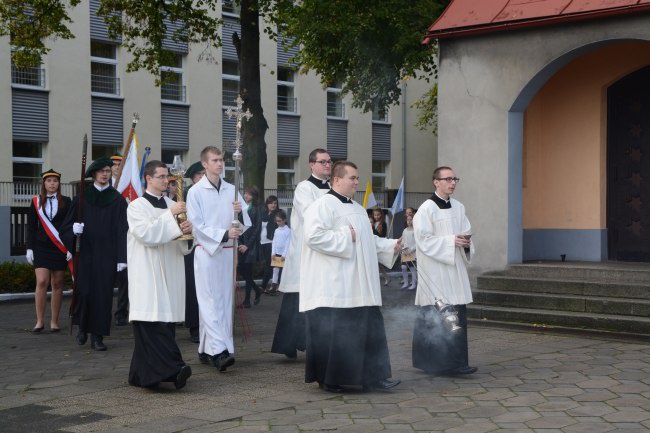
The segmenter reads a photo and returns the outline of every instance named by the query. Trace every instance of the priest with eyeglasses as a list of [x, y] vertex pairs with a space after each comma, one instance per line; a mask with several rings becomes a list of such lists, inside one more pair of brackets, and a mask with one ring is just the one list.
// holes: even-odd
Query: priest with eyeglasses
[[179, 225], [175, 217], [187, 210], [184, 202], [176, 202], [163, 195], [169, 184], [168, 168], [162, 161], [152, 160], [145, 165], [144, 173], [147, 186], [144, 195], [131, 202], [127, 210], [129, 229], [127, 236], [127, 257], [129, 268], [129, 298], [131, 302], [129, 319], [133, 326], [134, 340], [134, 350], [129, 373], [129, 384], [141, 387], [156, 387], [162, 382], [170, 382], [178, 389], [184, 387], [191, 374], [191, 369], [183, 360], [181, 352], [175, 340], [176, 323], [183, 322], [185, 315], [185, 290], [184, 255], [190, 252], [187, 241], [176, 239], [182, 235], [192, 233], [192, 222], [184, 221]]
[[[418, 275], [418, 286], [414, 303], [419, 307], [414, 327], [412, 350], [412, 358], [413, 366], [430, 374], [443, 375], [466, 375], [476, 372], [477, 368], [469, 365], [468, 354], [466, 304], [472, 303], [472, 295], [467, 270], [467, 266], [474, 254], [474, 245], [471, 239], [471, 225], [465, 213], [464, 205], [451, 197], [460, 181], [450, 167], [444, 166], [434, 169], [432, 181], [435, 188], [433, 195], [420, 206], [413, 219]], [[458, 316], [458, 327], [453, 332], [446, 327], [435, 307], [436, 300], [453, 306]]]

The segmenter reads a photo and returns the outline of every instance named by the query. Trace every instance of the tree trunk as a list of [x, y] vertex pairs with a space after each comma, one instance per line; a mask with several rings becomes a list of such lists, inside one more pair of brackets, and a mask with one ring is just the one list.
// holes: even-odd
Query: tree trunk
[[241, 11], [240, 15], [241, 27], [241, 36], [240, 43], [236, 45], [239, 58], [240, 80], [240, 93], [244, 102], [244, 110], [249, 109], [253, 116], [250, 120], [242, 122], [243, 151], [242, 171], [245, 186], [256, 186], [259, 190], [261, 199], [264, 199], [265, 173], [267, 160], [265, 136], [268, 125], [264, 115], [261, 103], [260, 63], [259, 59], [260, 47], [260, 29], [259, 24], [260, 20], [257, 0], [241, 0]]

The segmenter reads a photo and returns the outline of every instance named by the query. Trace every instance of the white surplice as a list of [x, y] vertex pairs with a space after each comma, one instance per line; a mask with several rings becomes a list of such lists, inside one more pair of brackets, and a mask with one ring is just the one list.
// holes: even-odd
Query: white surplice
[[[199, 308], [199, 329], [200, 341], [198, 352], [216, 356], [227, 349], [230, 354], [234, 353], [233, 332], [233, 291], [234, 287], [233, 276], [233, 241], [222, 242], [225, 234], [231, 228], [233, 219], [233, 202], [235, 198], [235, 189], [233, 185], [226, 182], [222, 179], [219, 190], [213, 187], [206, 175], [189, 190], [187, 198], [187, 218], [192, 222], [195, 241], [194, 267], [196, 291]], [[244, 230], [252, 225], [247, 213], [243, 211]], [[243, 197], [238, 193], [238, 202], [245, 203]]]
[[[182, 233], [170, 210], [155, 208], [145, 197], [140, 197], [130, 203], [127, 209], [127, 217], [129, 228], [127, 235], [127, 255], [129, 287], [129, 321], [164, 322], [183, 322], [185, 314], [185, 280], [183, 255], [190, 252], [186, 241], [175, 241]], [[175, 203], [165, 196], [166, 205], [170, 207]]]
[[447, 209], [440, 209], [436, 203], [430, 199], [425, 201], [420, 207], [413, 218], [413, 222], [416, 244], [416, 256], [418, 271], [418, 283], [415, 304], [420, 306], [433, 305], [437, 299], [453, 305], [461, 305], [471, 303], [473, 299], [466, 267], [474, 253], [474, 242], [467, 253], [464, 248], [455, 247], [455, 235], [471, 233], [471, 225], [465, 214], [465, 208], [458, 200], [450, 198], [451, 208]]
[[290, 221], [291, 231], [291, 240], [286, 255], [281, 281], [278, 290], [285, 293], [298, 293], [300, 290], [300, 277], [301, 257], [303, 241], [303, 224], [305, 212], [309, 206], [317, 199], [321, 197], [328, 192], [328, 189], [320, 189], [307, 179], [299, 183], [294, 192], [293, 204]]
[[[300, 274], [300, 294], [299, 311], [304, 312], [321, 307], [348, 308], [382, 305], [378, 266], [377, 261], [391, 268], [397, 256], [394, 251], [397, 240], [381, 238], [373, 235], [366, 210], [355, 201], [350, 204], [342, 203], [334, 194], [326, 194], [311, 205], [305, 213], [304, 226], [304, 236]], [[353, 242], [350, 226], [354, 228], [357, 242]]]

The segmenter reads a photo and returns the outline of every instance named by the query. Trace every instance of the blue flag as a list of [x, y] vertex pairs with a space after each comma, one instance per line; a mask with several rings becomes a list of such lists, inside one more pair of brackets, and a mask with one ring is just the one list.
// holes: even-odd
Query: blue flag
[[404, 209], [404, 178], [402, 178], [398, 191], [392, 206], [391, 211], [392, 215], [394, 215]]
[[140, 169], [140, 180], [144, 189], [146, 187], [145, 182], [146, 184], [144, 177], [144, 168], [148, 158], [151, 152], [151, 148], [150, 147], [146, 147], [142, 159]]

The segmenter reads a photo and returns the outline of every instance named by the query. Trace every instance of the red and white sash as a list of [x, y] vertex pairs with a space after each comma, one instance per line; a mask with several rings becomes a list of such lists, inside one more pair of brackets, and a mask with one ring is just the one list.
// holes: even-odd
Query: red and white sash
[[[51, 221], [47, 218], [43, 210], [39, 205], [39, 197], [34, 195], [33, 199], [33, 203], [37, 212], [40, 221], [43, 227], [49, 238], [53, 243], [63, 254], [67, 256], [68, 250], [65, 246], [61, 240], [57, 229], [53, 226]], [[71, 259], [68, 263], [69, 270], [73, 275], [73, 264]]]

